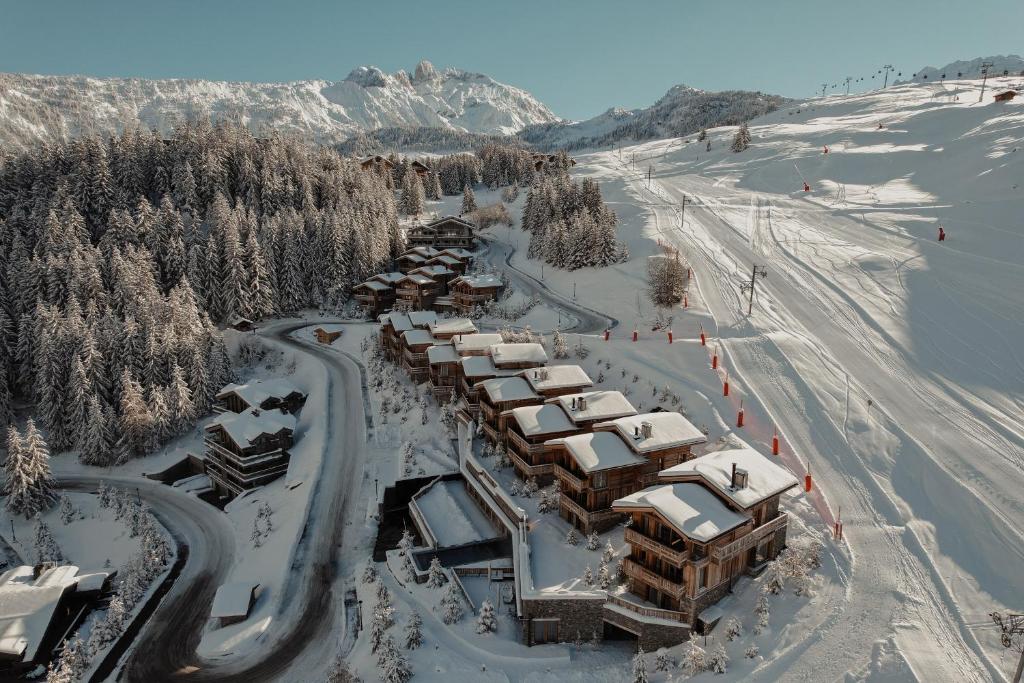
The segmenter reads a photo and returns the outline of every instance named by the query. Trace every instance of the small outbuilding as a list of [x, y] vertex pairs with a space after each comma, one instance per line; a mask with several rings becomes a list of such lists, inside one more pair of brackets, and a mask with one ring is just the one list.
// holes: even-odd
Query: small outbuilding
[[1007, 102], [1011, 100], [1017, 96], [1017, 92], [1013, 90], [1008, 90], [1003, 92], [997, 93], [994, 97], [994, 102]]
[[219, 626], [223, 627], [244, 621], [248, 616], [256, 600], [256, 594], [260, 584], [244, 582], [229, 582], [220, 586], [216, 592], [211, 610], [210, 618], [218, 620]]
[[328, 331], [321, 327], [314, 329], [314, 333], [319, 343], [324, 344], [333, 344], [342, 334], [342, 330]]

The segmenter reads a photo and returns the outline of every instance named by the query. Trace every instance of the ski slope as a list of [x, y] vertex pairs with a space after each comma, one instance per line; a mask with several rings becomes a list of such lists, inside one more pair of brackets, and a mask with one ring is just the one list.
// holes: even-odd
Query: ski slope
[[[664, 140], [580, 157], [579, 172], [596, 176], [624, 219], [619, 235], [629, 242], [634, 259], [613, 276], [582, 272], [564, 275], [604, 312], [627, 321], [638, 316], [632, 301], [653, 239], [677, 246], [692, 264], [697, 283], [687, 315], [708, 314], [704, 327], [720, 344], [735, 381], [757, 396], [798, 460], [809, 465], [833, 515], [842, 515], [851, 559], [847, 601], [812, 637], [800, 658], [783, 658], [758, 671], [757, 679], [876, 680], [890, 658], [900, 659], [898, 680], [1003, 680], [1013, 671], [987, 613], [1024, 608], [1024, 428], [1020, 425], [1024, 400], [1024, 225], [1023, 102], [993, 103], [991, 95], [1020, 79], [993, 79], [979, 105], [980, 81], [963, 81], [938, 86], [902, 85], [865, 94], [809, 100], [751, 122], [752, 145], [741, 154], [728, 151], [735, 127], [710, 130], [711, 152], [693, 138]], [[767, 266], [768, 276], [758, 281], [752, 316], [739, 286], [755, 264]], [[949, 237], [943, 243], [935, 239], [941, 224]]]

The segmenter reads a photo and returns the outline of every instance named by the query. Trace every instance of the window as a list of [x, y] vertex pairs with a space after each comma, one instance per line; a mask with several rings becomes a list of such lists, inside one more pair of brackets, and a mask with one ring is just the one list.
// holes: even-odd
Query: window
[[593, 489], [599, 489], [607, 487], [607, 472], [598, 472], [593, 474], [591, 480]]
[[708, 567], [704, 567], [700, 568], [699, 572], [699, 576], [698, 587], [702, 589], [706, 588], [708, 583]]

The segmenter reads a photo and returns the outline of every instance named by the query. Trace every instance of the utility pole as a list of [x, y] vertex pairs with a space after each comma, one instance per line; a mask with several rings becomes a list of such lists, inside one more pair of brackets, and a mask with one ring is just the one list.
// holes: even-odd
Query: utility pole
[[894, 68], [891, 64], [887, 64], [882, 67], [883, 71], [884, 69], [885, 75], [883, 89], [887, 87], [887, 83], [888, 75], [890, 71], [894, 70]]
[[648, 169], [648, 179], [647, 177], [648, 185], [648, 189], [650, 189], [653, 170], [653, 165], [650, 165]]
[[681, 229], [685, 228], [685, 208], [688, 203], [692, 203], [692, 199], [688, 198], [684, 193], [681, 204], [681, 216], [680, 227]]
[[[1005, 617], [998, 612], [994, 612], [989, 615], [1001, 632], [1000, 640], [1004, 648], [1012, 648], [1015, 635], [1024, 635], [1024, 614], [1008, 614]], [[1024, 673], [1024, 645], [1021, 648], [1021, 655], [1012, 683], [1021, 683], [1022, 677]]]
[[979, 103], [982, 102], [986, 85], [988, 73], [990, 68], [995, 65], [991, 62], [986, 61], [982, 63], [981, 68], [981, 72], [983, 75], [983, 82], [981, 92], [979, 96]]
[[850, 85], [851, 81], [853, 80], [852, 77], [847, 76], [844, 81], [846, 86], [846, 95], [849, 95]]
[[822, 86], [822, 97], [826, 96], [825, 95], [826, 89], [828, 84], [827, 83], [823, 83]]
[[763, 278], [767, 276], [767, 270], [765, 265], [757, 265], [755, 264], [752, 269], [752, 273], [750, 281], [741, 284], [741, 292], [749, 291], [748, 315], [752, 314], [752, 306], [756, 284], [756, 278], [759, 276]]

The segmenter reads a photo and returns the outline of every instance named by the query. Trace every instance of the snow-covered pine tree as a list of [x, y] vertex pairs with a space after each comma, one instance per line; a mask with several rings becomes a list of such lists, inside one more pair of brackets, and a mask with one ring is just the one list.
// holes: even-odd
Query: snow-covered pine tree
[[579, 538], [575, 528], [570, 528], [566, 536], [565, 541], [567, 545], [574, 546], [579, 544]]
[[66, 494], [59, 495], [59, 512], [60, 518], [63, 524], [67, 525], [79, 514]]
[[380, 677], [383, 683], [405, 683], [412, 678], [412, 671], [407, 660], [395, 643], [393, 638], [389, 635], [384, 640], [378, 654], [378, 664]]
[[496, 632], [498, 624], [493, 605], [489, 600], [485, 599], [481, 604], [477, 620], [477, 633], [482, 634]]
[[588, 564], [585, 569], [581, 579], [586, 586], [593, 586], [595, 582], [592, 568]]
[[185, 379], [184, 372], [175, 360], [171, 367], [171, 378], [166, 393], [166, 404], [170, 434], [175, 435], [183, 434], [191, 427], [195, 420], [195, 407], [192, 397], [192, 392]]
[[751, 141], [751, 135], [746, 123], [742, 123], [738, 128], [731, 144], [731, 150], [734, 152], [741, 152], [747, 149]]
[[53, 562], [58, 563], [63, 560], [63, 555], [60, 548], [52, 534], [48, 526], [39, 515], [37, 515], [34, 533], [34, 548], [37, 563]]
[[588, 536], [586, 544], [586, 548], [591, 551], [596, 551], [600, 546], [600, 538], [596, 531], [592, 531]]
[[742, 626], [739, 620], [733, 617], [726, 623], [725, 632], [726, 638], [731, 642], [742, 635]]
[[22, 456], [29, 475], [28, 485], [32, 502], [26, 509], [35, 514], [50, 507], [56, 502], [57, 496], [54, 490], [55, 485], [51, 476], [49, 447], [31, 418], [26, 422], [25, 435], [21, 445]]
[[724, 646], [720, 643], [712, 652], [708, 658], [707, 663], [707, 669], [719, 674], [727, 673], [728, 669], [729, 658]]
[[439, 605], [443, 622], [450, 625], [460, 621], [464, 613], [464, 610], [461, 598], [454, 583], [449, 582], [447, 588], [444, 592]]
[[422, 644], [422, 619], [419, 614], [414, 609], [410, 614], [404, 630], [405, 644], [405, 648], [409, 650], [418, 649]]
[[641, 647], [634, 656], [632, 662], [632, 683], [647, 683], [649, 682], [646, 666], [646, 662], [644, 658], [645, 654], [643, 648]]
[[429, 569], [428, 578], [426, 583], [428, 588], [435, 589], [441, 588], [447, 582], [447, 578], [445, 574], [442, 566], [437, 556], [433, 556]]
[[401, 537], [397, 544], [398, 553], [401, 557], [407, 555], [414, 546], [414, 538], [408, 528], [404, 529]]
[[655, 670], [663, 672], [671, 669], [674, 663], [669, 655], [668, 651], [663, 648], [658, 648], [656, 655]]
[[461, 208], [461, 215], [471, 214], [477, 210], [477, 206], [474, 193], [471, 184], [464, 184]]
[[59, 656], [51, 662], [47, 670], [46, 683], [73, 683], [79, 680], [89, 666], [89, 657], [87, 645], [77, 636], [73, 641], [66, 642]]
[[552, 343], [553, 355], [555, 359], [561, 359], [568, 358], [569, 354], [568, 345], [564, 335], [557, 328], [553, 334]]
[[682, 656], [680, 667], [684, 669], [689, 676], [695, 676], [707, 669], [707, 658], [705, 650], [698, 645], [695, 640], [691, 638], [683, 647]]

